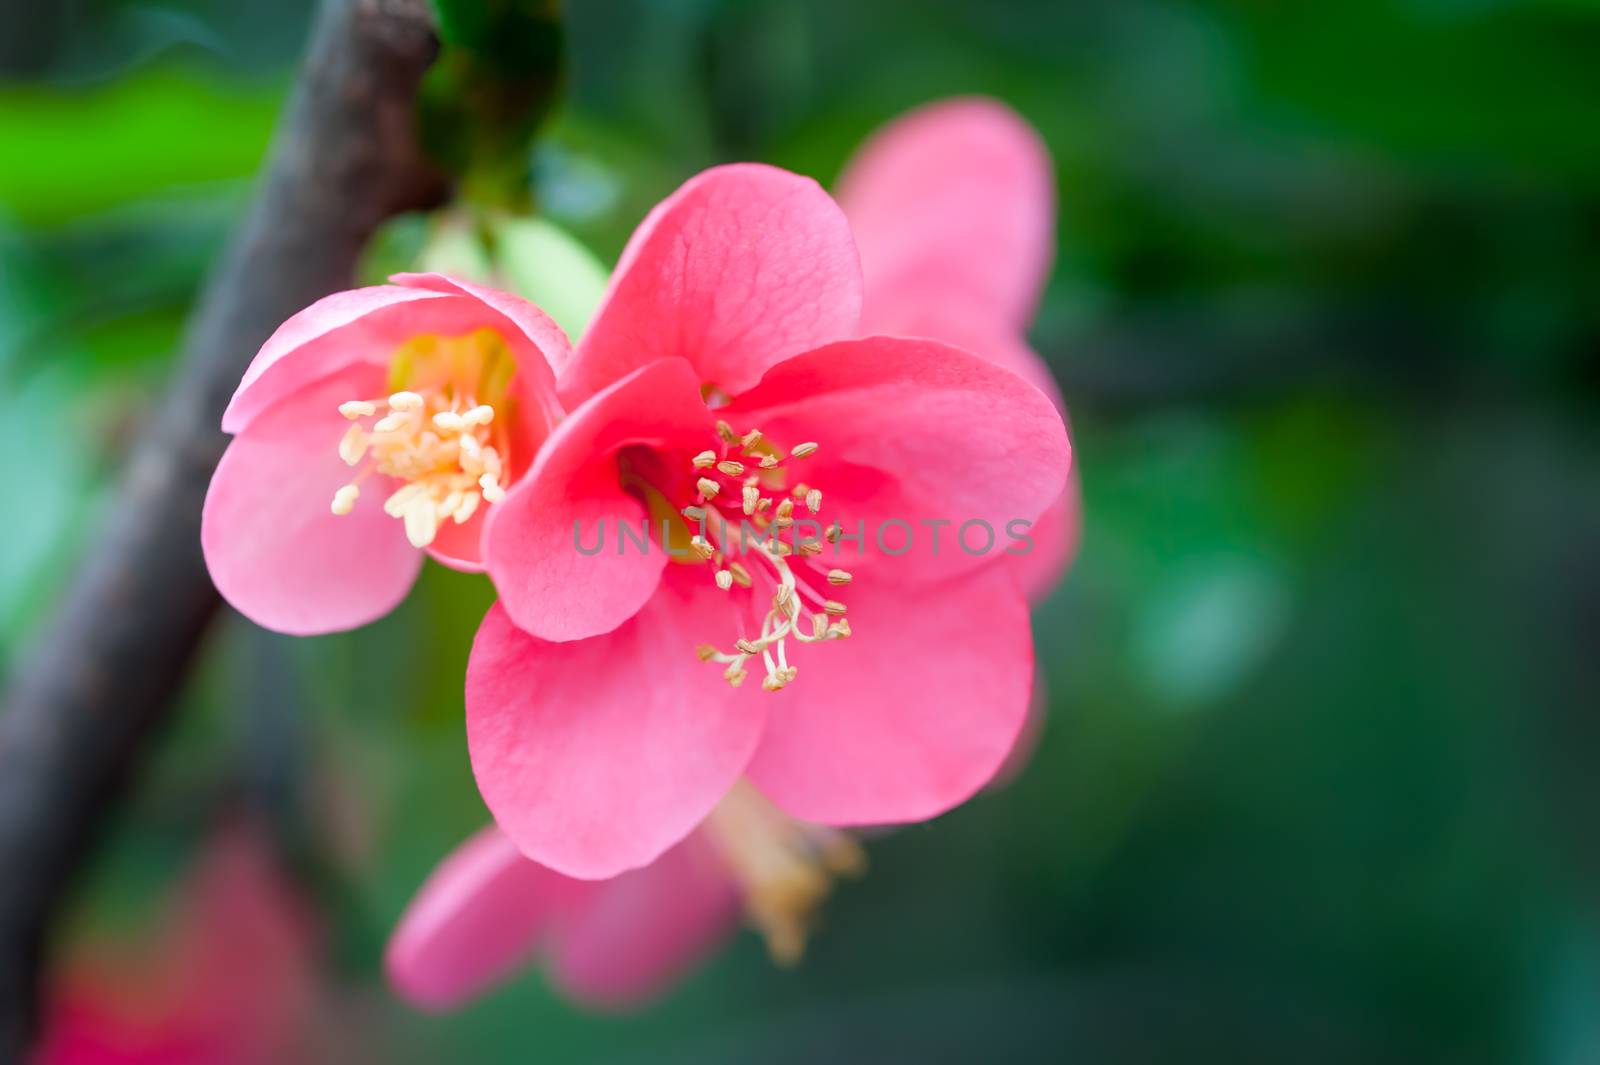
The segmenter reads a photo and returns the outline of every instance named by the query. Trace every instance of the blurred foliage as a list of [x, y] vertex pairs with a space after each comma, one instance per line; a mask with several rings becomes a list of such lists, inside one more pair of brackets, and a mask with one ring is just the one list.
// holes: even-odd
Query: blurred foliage
[[[224, 803], [263, 809], [327, 919], [327, 1013], [346, 1060], [601, 1061], [974, 1060], [1581, 1063], [1598, 1056], [1600, 852], [1586, 818], [1597, 797], [1600, 599], [1600, 125], [1600, 7], [1585, 0], [1091, 1], [832, 0], [588, 0], [567, 12], [570, 90], [531, 149], [502, 156], [499, 175], [528, 173], [542, 213], [611, 262], [642, 213], [693, 171], [721, 159], [758, 158], [831, 180], [861, 136], [908, 106], [973, 91], [1004, 98], [1041, 128], [1057, 161], [1062, 205], [1060, 257], [1034, 333], [1071, 406], [1088, 523], [1080, 562], [1035, 626], [1050, 716], [1032, 764], [1016, 782], [936, 822], [871, 843], [872, 874], [840, 891], [803, 967], [777, 971], [747, 934], [654, 1010], [598, 1021], [566, 1006], [532, 972], [473, 1008], [443, 1020], [409, 1012], [383, 990], [378, 957], [388, 927], [435, 860], [485, 819], [465, 758], [459, 677], [488, 585], [431, 567], [402, 611], [352, 635], [291, 642], [233, 622], [218, 630], [179, 719], [93, 876], [74, 935], [137, 920]], [[304, 25], [304, 5], [82, 3], [13, 6], [0, 89], [0, 471], [14, 504], [0, 561], [0, 668], [18, 654], [92, 526], [128, 435], [163, 379], [185, 308], [256, 167]], [[373, 276], [409, 265], [441, 224], [398, 222], [373, 251]], [[474, 6], [448, 3], [445, 28], [465, 41]]]
[[564, 44], [559, 0], [433, 0], [443, 52], [424, 80], [419, 107], [425, 147], [453, 173], [462, 177], [460, 195], [472, 201], [496, 206], [525, 207], [528, 199], [528, 157], [533, 135], [556, 102], [556, 90], [562, 78]]

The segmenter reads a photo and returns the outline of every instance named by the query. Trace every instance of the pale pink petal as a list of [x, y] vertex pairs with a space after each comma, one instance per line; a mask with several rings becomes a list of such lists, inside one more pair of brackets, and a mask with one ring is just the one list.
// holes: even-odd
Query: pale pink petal
[[574, 914], [597, 885], [564, 877], [524, 857], [503, 833], [491, 825], [470, 838], [436, 868], [408, 906], [391, 936], [384, 958], [390, 984], [401, 997], [424, 1009], [445, 1010], [457, 1007], [511, 976], [530, 961], [550, 927]]
[[917, 297], [933, 304], [955, 300], [995, 324], [1007, 324], [1020, 332], [1029, 322], [1051, 262], [1054, 238], [1054, 180], [1048, 151], [1031, 127], [1003, 104], [989, 99], [963, 98], [926, 105], [883, 128], [863, 145], [838, 182], [838, 196], [859, 245], [867, 295], [862, 327], [872, 332], [899, 333], [899, 324], [880, 318], [879, 303]]
[[[636, 485], [624, 483], [617, 455], [629, 445], [657, 446], [670, 440], [712, 440], [712, 417], [699, 397], [697, 380], [686, 362], [674, 358], [646, 366], [611, 385], [581, 406], [550, 436], [531, 469], [491, 511], [485, 527], [485, 558], [505, 610], [519, 627], [546, 640], [574, 640], [609, 631], [633, 615], [651, 595], [667, 558], [656, 541], [641, 551], [630, 540], [622, 550], [619, 524], [638, 532], [649, 514]], [[597, 554], [584, 553], [598, 542], [604, 544]]]
[[735, 927], [739, 911], [739, 894], [719, 855], [700, 832], [693, 833], [648, 866], [596, 884], [583, 908], [551, 931], [551, 977], [569, 996], [592, 1005], [614, 1007], [632, 1005], [661, 992], [719, 944]]
[[795, 681], [773, 698], [765, 734], [747, 772], [751, 782], [793, 817], [825, 824], [864, 825], [921, 821], [937, 815], [968, 799], [996, 773], [1011, 749], [1026, 718], [1033, 672], [1033, 651], [1026, 604], [1006, 566], [991, 566], [944, 584], [908, 589], [891, 580], [857, 580], [844, 594], [853, 636], [808, 647]]
[[786, 357], [856, 333], [861, 299], [860, 269], [849, 229], [839, 208], [814, 181], [766, 165], [738, 164], [709, 169], [688, 182], [647, 216], [625, 250], [605, 296], [560, 383], [563, 396], [574, 404], [646, 363], [664, 357], [687, 358], [702, 381], [733, 395], [755, 383], [766, 368]]
[[1007, 559], [1030, 603], [1040, 603], [1058, 586], [1075, 556], [1081, 541], [1082, 524], [1081, 491], [1075, 472], [1069, 479], [1066, 488], [1029, 528], [1018, 528], [1019, 538], [1007, 545], [1020, 552]]
[[560, 413], [554, 397], [552, 365], [569, 361], [566, 337], [538, 308], [513, 296], [438, 275], [397, 275], [398, 283], [331, 294], [289, 319], [269, 338], [248, 368], [223, 417], [223, 430], [236, 433], [268, 407], [300, 388], [354, 363], [366, 363], [386, 368], [397, 349], [416, 335], [464, 336], [482, 328], [496, 329], [511, 348], [518, 364], [518, 380], [512, 385], [520, 405], [519, 415], [537, 429], [535, 445]]
[[848, 536], [864, 534], [864, 541], [843, 540], [823, 556], [848, 568], [877, 567], [903, 581], [941, 579], [993, 561], [1014, 544], [1014, 523], [1035, 520], [1066, 486], [1071, 453], [1060, 414], [1041, 392], [1020, 377], [963, 350], [929, 340], [878, 337], [838, 343], [785, 361], [723, 412], [734, 425], [755, 427], [784, 448], [815, 441], [820, 450], [794, 463], [795, 475], [823, 492], [820, 522], [839, 521]]
[[[529, 301], [494, 288], [436, 273], [403, 273], [391, 276], [390, 281], [399, 286], [468, 296], [477, 300], [515, 327], [515, 332], [507, 336], [518, 356], [519, 373], [532, 379], [542, 403], [553, 396], [554, 377], [571, 361], [570, 343], [564, 331], [541, 309]], [[518, 339], [525, 339], [539, 358], [524, 361]]]
[[[385, 368], [397, 347], [416, 332], [471, 332], [469, 302], [430, 291], [383, 285], [335, 293], [323, 298], [284, 322], [264, 344], [247, 369], [224, 414], [221, 427], [228, 433], [238, 433], [264, 410], [307, 385], [358, 362]], [[425, 323], [436, 323], [442, 318], [455, 329], [417, 328]]]
[[479, 789], [500, 826], [529, 857], [573, 877], [602, 879], [649, 863], [696, 826], [739, 776], [761, 733], [764, 704], [728, 687], [716, 666], [697, 659], [696, 644], [725, 638], [734, 623], [725, 597], [710, 585], [702, 568], [672, 565], [649, 603], [616, 631], [585, 640], [556, 643], [542, 641], [518, 629], [501, 606], [491, 609], [479, 631], [467, 669], [466, 702], [469, 750]]
[[381, 504], [394, 487], [389, 477], [368, 477], [353, 512], [337, 517], [329, 509], [334, 494], [355, 472], [340, 459], [337, 447], [349, 424], [337, 410], [342, 401], [365, 395], [381, 385], [382, 369], [360, 363], [292, 395], [258, 415], [231, 443], [212, 478], [202, 513], [201, 542], [212, 579], [225, 599], [238, 611], [264, 627], [300, 636], [354, 628], [385, 614], [404, 598], [420, 567], [423, 555], [408, 543], [401, 523], [383, 512]]

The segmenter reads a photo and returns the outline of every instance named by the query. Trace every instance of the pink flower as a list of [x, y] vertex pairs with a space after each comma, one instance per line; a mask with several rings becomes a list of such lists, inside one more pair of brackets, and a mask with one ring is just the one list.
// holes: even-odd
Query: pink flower
[[[968, 798], [997, 771], [1026, 715], [1033, 664], [1027, 605], [994, 531], [1036, 519], [1064, 490], [1070, 455], [1061, 415], [1039, 388], [993, 361], [936, 340], [858, 336], [862, 285], [856, 249], [842, 211], [814, 182], [767, 166], [735, 165], [704, 172], [654, 210], [626, 247], [603, 303], [556, 384], [571, 412], [486, 522], [484, 559], [501, 597], [480, 628], [467, 673], [467, 739], [479, 788], [500, 827], [528, 857], [572, 878], [604, 878], [648, 864], [695, 828], [742, 777], [793, 818], [829, 826], [898, 823], [930, 818]], [[574, 537], [605, 522], [638, 530], [645, 520], [691, 557], [671, 564], [663, 548], [583, 554]], [[719, 517], [792, 536], [782, 549], [732, 538]], [[953, 542], [964, 525], [991, 530], [976, 550]], [[859, 529], [873, 544], [844, 546]]]
[[[416, 1004], [437, 1009], [457, 1006], [540, 955], [556, 985], [569, 996], [598, 1005], [628, 1004], [661, 989], [732, 930], [740, 904], [781, 959], [794, 956], [833, 875], [859, 868], [862, 856], [842, 833], [784, 817], [748, 783], [737, 784], [695, 831], [643, 868], [601, 881], [573, 879], [532, 861], [499, 829], [485, 829], [440, 865], [412, 902], [391, 940], [387, 966], [395, 989]], [[981, 99], [929, 105], [890, 125], [866, 143], [840, 183], [840, 201], [861, 248], [866, 283], [864, 329], [932, 336], [956, 342], [1021, 374], [1054, 399], [1056, 390], [1041, 360], [1028, 349], [1022, 334], [1049, 266], [1054, 231], [1053, 180], [1045, 151], [1025, 123], [1002, 105]], [[1075, 480], [1034, 527], [1035, 554], [1006, 559], [1033, 595], [1046, 591], [1070, 558], [1078, 524]]]
[[400, 920], [385, 955], [391, 985], [411, 1003], [436, 1011], [456, 1007], [538, 959], [558, 988], [573, 999], [603, 1008], [630, 1005], [661, 991], [733, 930], [742, 903], [780, 962], [797, 959], [813, 912], [831, 888], [831, 875], [856, 873], [864, 863], [859, 847], [838, 831], [793, 822], [746, 785], [734, 789], [702, 827], [648, 865], [607, 880], [573, 880], [525, 858], [505, 835], [491, 825], [470, 839], [437, 867]]
[[284, 323], [257, 353], [223, 417], [223, 429], [235, 435], [212, 479], [202, 517], [202, 546], [218, 591], [239, 611], [265, 627], [293, 634], [313, 634], [359, 626], [392, 610], [414, 582], [425, 550], [446, 565], [465, 570], [482, 569], [479, 541], [486, 511], [524, 471], [562, 413], [554, 398], [552, 366], [569, 360], [567, 339], [542, 311], [516, 297], [437, 275], [401, 275], [390, 284], [329, 295]]
[[48, 996], [40, 1042], [33, 1059], [35, 1065], [247, 1065], [303, 1059], [304, 1042], [315, 1011], [313, 939], [305, 911], [279, 877], [260, 838], [240, 824], [214, 839], [173, 896], [158, 939], [109, 949], [103, 945], [70, 953]]

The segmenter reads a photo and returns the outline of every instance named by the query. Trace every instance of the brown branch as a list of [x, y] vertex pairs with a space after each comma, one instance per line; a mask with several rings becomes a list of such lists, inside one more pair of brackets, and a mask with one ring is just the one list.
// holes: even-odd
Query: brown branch
[[397, 213], [439, 203], [446, 186], [417, 146], [415, 106], [418, 83], [438, 48], [426, 0], [327, 0], [316, 20], [305, 65], [283, 120], [254, 205], [199, 300], [169, 394], [131, 455], [112, 515], [32, 653], [19, 662], [0, 719], [0, 1061], [20, 1060], [34, 1024], [38, 972], [45, 933], [106, 812], [168, 709], [218, 602], [198, 548], [200, 512], [209, 477], [227, 442], [218, 427], [221, 413], [252, 354], [279, 323], [320, 296], [350, 285], [359, 253], [379, 222]]

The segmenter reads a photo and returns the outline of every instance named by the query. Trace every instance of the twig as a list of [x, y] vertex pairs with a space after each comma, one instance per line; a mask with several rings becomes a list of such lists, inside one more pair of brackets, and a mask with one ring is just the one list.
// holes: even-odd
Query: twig
[[227, 442], [217, 424], [250, 356], [283, 319], [323, 295], [351, 284], [358, 255], [378, 223], [399, 212], [438, 204], [446, 192], [442, 177], [423, 157], [415, 138], [417, 84], [438, 48], [426, 0], [326, 0], [313, 29], [308, 56], [282, 123], [255, 204], [200, 299], [169, 394], [132, 454], [110, 519], [31, 655], [19, 663], [0, 718], [0, 1062], [21, 1060], [35, 1020], [38, 972], [45, 933], [100, 824], [167, 711], [218, 602], [200, 555], [199, 520], [208, 480]]

